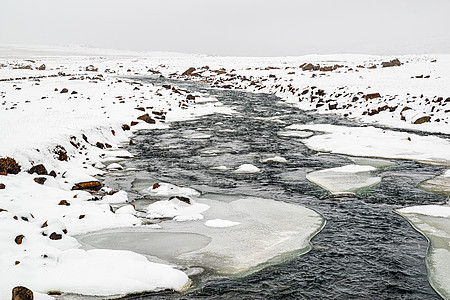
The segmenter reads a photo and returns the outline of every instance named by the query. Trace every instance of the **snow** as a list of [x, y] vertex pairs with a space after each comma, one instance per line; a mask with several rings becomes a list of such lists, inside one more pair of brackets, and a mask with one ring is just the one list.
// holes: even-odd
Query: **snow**
[[198, 196], [201, 194], [199, 192], [191, 188], [183, 187], [179, 187], [169, 183], [159, 182], [158, 181], [157, 186], [152, 186], [146, 189], [146, 192], [153, 196], [158, 197], [164, 198], [173, 196], [177, 196], [194, 197]]
[[374, 167], [361, 165], [347, 165], [341, 167], [326, 169], [309, 173], [306, 176], [307, 179], [334, 194], [357, 192], [357, 191], [377, 184], [381, 182], [381, 177], [372, 176], [371, 172], [377, 170]]
[[108, 168], [106, 169], [111, 170], [122, 170], [123, 168], [120, 164], [116, 163], [112, 163], [106, 167]]
[[293, 130], [288, 130], [277, 133], [281, 136], [288, 137], [306, 138], [311, 137], [314, 133], [309, 131]]
[[201, 203], [197, 203], [190, 199], [191, 204], [186, 203], [175, 198], [170, 200], [164, 201], [158, 201], [148, 206], [147, 211], [148, 213], [147, 218], [172, 218], [177, 221], [185, 221], [200, 220], [205, 217], [201, 214], [209, 208], [209, 206], [205, 204]]
[[287, 161], [284, 157], [278, 156], [274, 156], [274, 157], [263, 159], [262, 158], [261, 162], [266, 163], [270, 162], [287, 163]]
[[398, 211], [402, 213], [403, 214], [418, 214], [436, 217], [442, 217], [449, 218], [450, 216], [450, 206], [434, 205], [423, 205], [421, 206], [416, 206], [399, 209]]
[[434, 136], [425, 136], [409, 133], [381, 129], [370, 126], [366, 127], [351, 127], [323, 124], [306, 125], [292, 125], [287, 128], [305, 129], [324, 132], [324, 134], [314, 136], [303, 141], [305, 145], [314, 150], [355, 156], [393, 158], [398, 159], [407, 159], [430, 163], [445, 164], [450, 164], [450, 140]]
[[106, 195], [102, 198], [101, 202], [105, 203], [114, 204], [119, 203], [123, 203], [128, 201], [128, 197], [127, 192], [123, 191], [119, 191], [111, 195]]
[[185, 268], [195, 266], [209, 269], [221, 274], [245, 275], [256, 271], [268, 265], [286, 260], [294, 252], [299, 255], [310, 250], [310, 239], [322, 228], [324, 221], [320, 215], [312, 210], [301, 206], [268, 199], [236, 197], [233, 201], [218, 196], [216, 200], [205, 198], [199, 198], [197, 203], [210, 207], [202, 213], [204, 219], [222, 225], [230, 225], [230, 221], [240, 224], [232, 227], [215, 227], [205, 226], [205, 220], [195, 220], [188, 223], [171, 220], [158, 223], [162, 227], [158, 229], [146, 228], [118, 229], [88, 234], [79, 240], [85, 247], [104, 248], [128, 250], [132, 249], [142, 254], [153, 256], [167, 263], [179, 265]]
[[246, 174], [259, 173], [261, 170], [257, 167], [251, 164], [241, 164], [234, 172], [234, 173], [241, 174]]
[[236, 222], [228, 220], [219, 219], [215, 219], [213, 220], [209, 220], [205, 222], [205, 225], [209, 227], [219, 227], [217, 228], [230, 227], [235, 226], [241, 224], [238, 222]]

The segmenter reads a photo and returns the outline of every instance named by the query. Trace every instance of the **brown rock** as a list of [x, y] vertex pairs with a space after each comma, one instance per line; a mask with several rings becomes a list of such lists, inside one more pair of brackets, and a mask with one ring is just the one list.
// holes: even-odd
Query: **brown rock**
[[431, 121], [431, 117], [429, 116], [425, 116], [418, 118], [415, 122], [414, 120], [414, 124], [420, 124], [424, 123], [429, 122]]
[[6, 188], [5, 184], [1, 183], [0, 184], [0, 189], [5, 189]]
[[48, 173], [44, 165], [43, 164], [39, 164], [39, 165], [34, 166], [27, 172], [30, 174], [37, 173], [35, 174], [42, 175], [48, 175]]
[[190, 68], [183, 72], [182, 75], [183, 76], [191, 76], [192, 74], [196, 69], [197, 68], [191, 67]]
[[98, 68], [96, 68], [92, 65], [90, 65], [86, 67], [85, 70], [86, 71], [97, 72], [98, 70]]
[[66, 150], [63, 146], [59, 145], [58, 145], [54, 148], [53, 152], [58, 156], [57, 159], [61, 161], [67, 161], [68, 159], [67, 151]]
[[152, 189], [155, 189], [160, 187], [160, 184], [158, 183], [154, 183], [152, 187]]
[[0, 158], [0, 175], [14, 174], [18, 174], [20, 172], [21, 168], [19, 165], [13, 158], [8, 157], [6, 158]]
[[25, 235], [19, 235], [17, 236], [16, 236], [15, 240], [16, 244], [20, 244], [18, 245], [22, 244], [24, 236]]
[[370, 93], [372, 94], [368, 94], [363, 97], [367, 100], [370, 99], [373, 99], [381, 97], [380, 93]]
[[79, 219], [81, 219], [85, 218], [85, 215], [83, 214], [81, 215], [79, 215]]
[[396, 57], [396, 59], [386, 62], [382, 62], [382, 67], [388, 67], [401, 66], [401, 62]]
[[66, 200], [62, 200], [57, 204], [60, 205], [70, 206], [70, 203]]
[[137, 118], [139, 120], [141, 120], [147, 123], [151, 124], [155, 124], [156, 122], [155, 120], [150, 117], [148, 113], [146, 114], [145, 114]]
[[25, 287], [21, 286], [17, 286], [12, 289], [12, 300], [33, 300], [34, 298], [33, 292], [29, 289]]
[[115, 136], [115, 130], [111, 130], [112, 135]]
[[56, 234], [58, 233], [54, 232], [48, 237], [52, 240], [58, 240], [62, 239], [62, 235], [60, 234]]
[[190, 204], [191, 204], [190, 199], [186, 197], [180, 196], [173, 196], [169, 198], [169, 200], [176, 199], [177, 199], [185, 203]]
[[43, 185], [47, 179], [48, 178], [42, 177], [38, 177], [34, 178], [34, 181], [39, 184]]
[[123, 124], [122, 126], [122, 130], [126, 131], [130, 130], [130, 126], [126, 124]]
[[134, 109], [139, 110], [145, 112], [145, 108], [143, 107], [137, 107]]
[[99, 142], [97, 142], [96, 145], [98, 148], [103, 149], [105, 148], [105, 145], [103, 143]]
[[46, 66], [47, 65], [43, 64], [37, 69], [40, 70], [46, 70]]
[[63, 88], [60, 92], [61, 93], [68, 93], [68, 89], [67, 88]]
[[129, 124], [132, 126], [134, 126], [138, 124], [138, 122], [134, 121], [133, 121]]
[[49, 176], [55, 177], [55, 179], [57, 175], [55, 171], [53, 169], [49, 174]]
[[106, 143], [105, 142], [105, 147], [109, 149], [113, 147], [109, 144], [107, 143]]
[[102, 184], [98, 181], [88, 181], [90, 182], [86, 182], [76, 183], [72, 188], [72, 190], [76, 190], [91, 189], [100, 189], [101, 185]]
[[48, 221], [46, 221], [42, 224], [41, 228], [49, 227], [48, 226]]

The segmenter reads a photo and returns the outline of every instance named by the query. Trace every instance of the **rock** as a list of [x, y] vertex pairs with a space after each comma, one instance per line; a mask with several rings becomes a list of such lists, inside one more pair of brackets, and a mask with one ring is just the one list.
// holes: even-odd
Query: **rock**
[[191, 204], [191, 202], [189, 198], [181, 196], [173, 196], [169, 198], [169, 200], [176, 199], [177, 199], [185, 203], [190, 204]]
[[105, 147], [109, 149], [112, 148], [112, 145], [111, 145], [107, 143], [105, 143]]
[[152, 187], [152, 189], [156, 189], [160, 187], [160, 184], [158, 183], [154, 183]]
[[0, 175], [14, 174], [18, 174], [21, 170], [21, 168], [19, 164], [12, 158], [8, 157], [6, 158], [0, 158]]
[[57, 159], [61, 161], [67, 161], [68, 159], [67, 153], [66, 149], [62, 146], [61, 145], [57, 145], [54, 149], [53, 152], [58, 156]]
[[139, 110], [145, 112], [145, 108], [143, 107], [137, 107], [134, 109]]
[[197, 69], [193, 67], [190, 67], [190, 68], [183, 72], [182, 75], [183, 76], [192, 76], [192, 73]]
[[187, 100], [195, 100], [195, 96], [194, 96], [190, 94], [189, 93], [186, 97]]
[[429, 122], [431, 121], [431, 117], [429, 116], [425, 116], [418, 118], [415, 122], [414, 120], [414, 124], [420, 124], [424, 123]]
[[146, 114], [145, 114], [137, 118], [139, 120], [141, 120], [147, 123], [151, 124], [155, 124], [156, 122], [155, 120], [150, 117], [148, 113]]
[[55, 179], [57, 175], [55, 171], [53, 169], [49, 174], [49, 176], [55, 177]]
[[68, 93], [68, 89], [67, 88], [63, 88], [60, 92], [61, 94], [64, 93]]
[[25, 287], [21, 286], [17, 286], [12, 289], [12, 300], [33, 300], [34, 298], [33, 292], [29, 289]]
[[85, 215], [83, 214], [81, 215], [79, 215], [79, 219], [81, 219], [85, 218]]
[[368, 94], [363, 97], [367, 100], [372, 99], [379, 98], [381, 97], [380, 93], [370, 93], [372, 94]]
[[98, 70], [98, 68], [96, 68], [92, 65], [88, 65], [90, 66], [86, 66], [85, 71], [97, 72]]
[[22, 244], [24, 236], [25, 235], [19, 235], [17, 236], [16, 236], [15, 240], [16, 244], [20, 245], [21, 244]]
[[5, 184], [1, 183], [0, 184], [0, 189], [5, 189], [6, 188]]
[[123, 124], [122, 126], [122, 130], [125, 131], [126, 131], [130, 130], [130, 126], [126, 124]]
[[70, 206], [70, 203], [66, 200], [62, 200], [57, 204], [60, 205]]
[[99, 142], [97, 142], [96, 145], [98, 148], [103, 149], [105, 148], [105, 145], [103, 143]]
[[33, 166], [28, 172], [29, 174], [33, 174], [36, 173], [38, 175], [48, 175], [48, 173], [44, 165], [42, 164], [38, 164], [40, 165]]
[[43, 185], [47, 179], [48, 178], [42, 177], [38, 177], [34, 178], [34, 181], [39, 184]]
[[397, 58], [395, 59], [387, 62], [383, 62], [381, 63], [382, 67], [388, 67], [401, 66], [401, 62]]
[[47, 65], [43, 64], [39, 67], [38, 66], [38, 70], [46, 70], [46, 66]]
[[75, 91], [72, 91], [71, 94], [74, 95], [79, 93]]
[[171, 85], [170, 85], [165, 84], [161, 86], [166, 89], [171, 89]]
[[98, 181], [88, 181], [90, 182], [86, 182], [76, 183], [72, 188], [72, 190], [76, 190], [93, 189], [100, 189], [101, 185], [102, 184]]
[[48, 237], [52, 240], [58, 240], [62, 239], [62, 235], [60, 234], [56, 234], [58, 233], [54, 232]]
[[134, 125], [140, 124], [138, 122], [134, 121], [133, 120], [130, 124], [132, 126], [136, 126]]

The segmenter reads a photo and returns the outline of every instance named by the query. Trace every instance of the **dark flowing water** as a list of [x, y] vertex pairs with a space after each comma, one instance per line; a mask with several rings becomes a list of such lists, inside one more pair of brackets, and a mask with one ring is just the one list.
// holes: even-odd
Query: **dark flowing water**
[[[335, 116], [307, 113], [281, 102], [279, 98], [271, 95], [209, 89], [201, 84], [177, 82], [168, 82], [196, 91], [200, 90], [207, 91], [226, 105], [234, 107], [239, 113], [231, 116], [218, 114], [203, 117], [198, 120], [174, 123], [167, 129], [140, 132], [134, 139], [135, 145], [129, 148], [137, 157], [130, 163], [143, 171], [136, 175], [128, 174], [114, 178], [111, 184], [119, 187], [132, 176], [145, 176], [157, 180], [195, 188], [204, 193], [251, 195], [299, 204], [315, 210], [324, 216], [327, 222], [326, 226], [312, 241], [313, 249], [308, 253], [282, 264], [270, 266], [245, 278], [231, 278], [208, 275], [194, 278], [195, 287], [184, 294], [166, 293], [130, 296], [126, 299], [310, 299], [440, 299], [428, 283], [424, 259], [428, 242], [409, 225], [407, 221], [392, 211], [401, 206], [444, 202], [445, 198], [419, 190], [418, 183], [438, 173], [443, 168], [409, 161], [396, 160], [395, 166], [380, 170], [378, 175], [383, 177], [381, 184], [361, 194], [356, 198], [330, 198], [328, 193], [306, 180], [305, 174], [311, 171], [353, 163], [348, 156], [314, 152], [305, 147], [300, 139], [278, 136], [287, 125], [312, 122], [356, 126]], [[215, 166], [224, 165], [234, 168], [244, 163], [252, 163], [262, 168], [262, 172], [246, 176], [210, 169]], [[285, 164], [274, 163], [262, 164], [258, 160], [280, 154], [289, 161]], [[204, 133], [212, 136], [207, 139], [185, 138], [194, 133]], [[162, 83], [162, 80], [142, 79], [146, 81]]]

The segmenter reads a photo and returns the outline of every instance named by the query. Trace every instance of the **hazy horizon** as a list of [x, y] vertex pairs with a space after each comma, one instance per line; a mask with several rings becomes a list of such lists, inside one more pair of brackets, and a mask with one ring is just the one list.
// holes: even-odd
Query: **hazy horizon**
[[124, 50], [176, 52], [229, 56], [292, 56], [310, 54], [333, 54], [348, 53], [397, 55], [401, 54], [450, 53], [450, 20], [446, 15], [450, 8], [450, 1], [442, 0], [425, 1], [411, 0], [388, 1], [334, 0], [312, 1], [308, 0], [252, 1], [231, 0], [226, 2], [195, 0], [144, 1], [134, 0], [61, 1], [55, 0], [34, 1], [30, 0], [21, 0], [0, 4], [0, 44], [76, 45]]

